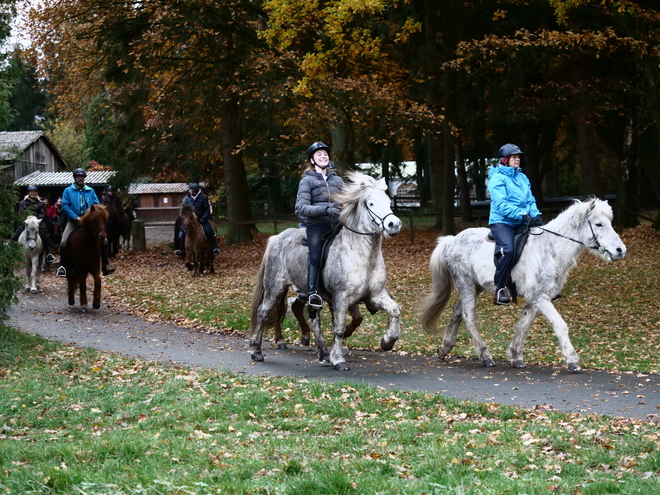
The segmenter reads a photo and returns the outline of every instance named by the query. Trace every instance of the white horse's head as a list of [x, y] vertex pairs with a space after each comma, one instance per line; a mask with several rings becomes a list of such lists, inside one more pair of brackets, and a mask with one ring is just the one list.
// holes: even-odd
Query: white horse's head
[[575, 205], [580, 208], [580, 212], [582, 240], [591, 253], [600, 257], [609, 262], [618, 260], [624, 258], [626, 253], [626, 247], [612, 226], [613, 214], [612, 208], [607, 201], [593, 198], [588, 201]]
[[26, 218], [24, 222], [26, 226], [25, 229], [25, 243], [27, 247], [31, 250], [36, 247], [36, 242], [39, 230], [40, 224], [42, 220], [38, 219], [33, 215], [31, 215]]
[[401, 231], [402, 221], [392, 213], [390, 199], [386, 192], [387, 186], [384, 179], [377, 180], [369, 176], [356, 172], [349, 172], [346, 176], [348, 180], [341, 192], [333, 195], [331, 199], [342, 205], [342, 210], [339, 218], [341, 222], [351, 230], [363, 233], [372, 233], [381, 232], [387, 237], [394, 237]]

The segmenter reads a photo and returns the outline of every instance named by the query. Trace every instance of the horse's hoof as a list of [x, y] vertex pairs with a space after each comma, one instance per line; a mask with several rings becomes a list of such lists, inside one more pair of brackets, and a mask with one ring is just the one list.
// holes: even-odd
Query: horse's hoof
[[389, 351], [393, 348], [396, 341], [388, 342], [383, 338], [382, 340], [381, 338], [381, 349], [384, 351]]
[[37, 289], [30, 289], [30, 293], [33, 294], [37, 294], [38, 290], [37, 292]]
[[277, 345], [278, 349], [283, 350], [288, 350], [286, 343], [278, 343]]
[[68, 302], [69, 305], [71, 306], [75, 304], [75, 300], [73, 299], [69, 299]]
[[441, 348], [439, 348], [437, 352], [438, 356], [440, 360], [445, 360], [445, 359], [448, 354], [449, 353], [445, 351]]
[[319, 355], [319, 361], [322, 362], [330, 363], [331, 362], [329, 356], [329, 354], [325, 354], [323, 355]]
[[526, 364], [521, 360], [513, 360], [510, 367], [519, 369], [526, 368]]
[[573, 373], [580, 373], [583, 371], [582, 370], [581, 366], [577, 363], [568, 363], [568, 367], [570, 372]]
[[85, 307], [81, 307], [79, 311], [81, 312], [79, 313], [85, 313], [87, 312], [87, 308]]
[[343, 356], [347, 356], [349, 355], [349, 351], [348, 347], [342, 347], [342, 354]]
[[300, 343], [301, 345], [305, 346], [309, 346], [310, 344], [310, 339], [308, 338], [301, 338]]
[[495, 367], [496, 365], [493, 359], [491, 358], [488, 358], [484, 359], [483, 363], [485, 367]]
[[254, 352], [250, 354], [253, 361], [260, 362], [264, 361], [264, 357], [262, 353], [260, 352]]
[[99, 301], [99, 303], [94, 302], [96, 303], [93, 303], [93, 308], [95, 309], [99, 309], [101, 305]]
[[347, 371], [351, 368], [345, 363], [347, 362], [340, 362], [334, 365], [335, 370], [340, 371]]

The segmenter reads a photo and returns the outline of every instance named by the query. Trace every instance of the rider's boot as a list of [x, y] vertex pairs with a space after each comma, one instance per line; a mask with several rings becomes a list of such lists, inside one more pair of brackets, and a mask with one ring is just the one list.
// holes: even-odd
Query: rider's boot
[[318, 267], [316, 267], [308, 263], [308, 299], [307, 303], [311, 309], [320, 309], [322, 306], [322, 299], [318, 293], [318, 285], [319, 271]]
[[60, 248], [60, 266], [55, 274], [60, 277], [66, 277], [67, 273], [66, 271], [67, 257], [67, 250], [66, 246], [61, 245]]
[[220, 251], [217, 245], [217, 239], [214, 235], [210, 240], [212, 246], [213, 254], [214, 256], [218, 256], [220, 253]]

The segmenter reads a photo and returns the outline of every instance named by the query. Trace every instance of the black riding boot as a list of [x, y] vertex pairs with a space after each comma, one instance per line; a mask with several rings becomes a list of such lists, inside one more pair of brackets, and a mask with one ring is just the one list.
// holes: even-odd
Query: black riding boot
[[308, 305], [313, 309], [320, 309], [322, 306], [322, 298], [318, 294], [319, 268], [312, 265], [308, 262]]

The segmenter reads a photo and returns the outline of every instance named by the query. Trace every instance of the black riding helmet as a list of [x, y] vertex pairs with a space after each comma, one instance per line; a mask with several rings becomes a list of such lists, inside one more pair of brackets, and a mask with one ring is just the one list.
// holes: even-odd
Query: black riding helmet
[[324, 149], [330, 154], [330, 150], [328, 146], [322, 142], [314, 142], [309, 148], [307, 152], [308, 160], [312, 160], [313, 156], [316, 151]]
[[27, 187], [27, 191], [38, 191], [38, 187], [35, 185], [30, 185]]
[[73, 172], [73, 177], [80, 176], [86, 177], [87, 175], [86, 171], [84, 169], [80, 168], [76, 168]]
[[514, 144], [509, 143], [504, 145], [499, 149], [498, 154], [498, 158], [507, 158], [513, 154], [519, 154], [517, 155], [524, 154], [518, 146]]
[[200, 187], [199, 183], [190, 183], [188, 187], [191, 190], [199, 190], [200, 188]]

